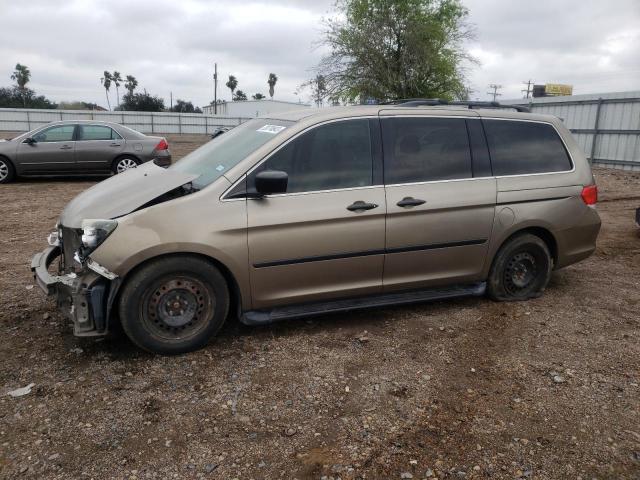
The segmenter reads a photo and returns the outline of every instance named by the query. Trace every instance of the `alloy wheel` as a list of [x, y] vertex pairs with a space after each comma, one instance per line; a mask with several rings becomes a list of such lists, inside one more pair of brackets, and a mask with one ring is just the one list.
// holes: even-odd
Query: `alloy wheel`
[[117, 173], [121, 173], [127, 170], [129, 170], [137, 167], [138, 165], [136, 161], [130, 158], [123, 158], [117, 162], [116, 169]]

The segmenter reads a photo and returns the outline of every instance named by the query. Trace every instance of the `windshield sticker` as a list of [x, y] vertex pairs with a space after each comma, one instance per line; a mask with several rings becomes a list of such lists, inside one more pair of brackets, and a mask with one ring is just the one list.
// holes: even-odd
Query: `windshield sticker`
[[280, 132], [286, 128], [287, 127], [275, 125], [266, 125], [257, 130], [259, 132], [269, 133], [272, 134], [276, 134]]
[[226, 168], [222, 165], [218, 165], [216, 168], [216, 170], [220, 172], [224, 170]]

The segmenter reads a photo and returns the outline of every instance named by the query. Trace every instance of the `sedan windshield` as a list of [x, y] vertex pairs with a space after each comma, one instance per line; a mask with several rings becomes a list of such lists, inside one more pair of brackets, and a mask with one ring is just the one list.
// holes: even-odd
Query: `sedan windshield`
[[291, 125], [293, 122], [269, 119], [255, 119], [246, 122], [215, 138], [186, 156], [170, 168], [182, 172], [200, 175], [192, 183], [194, 188], [201, 189], [210, 184], [253, 152]]

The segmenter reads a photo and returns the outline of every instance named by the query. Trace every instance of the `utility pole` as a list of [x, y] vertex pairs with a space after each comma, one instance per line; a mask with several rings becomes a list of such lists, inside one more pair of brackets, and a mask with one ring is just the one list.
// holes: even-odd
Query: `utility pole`
[[488, 88], [493, 89], [493, 92], [487, 92], [488, 95], [492, 95], [493, 97], [493, 101], [495, 102], [497, 97], [503, 95], [499, 93], [498, 94], [498, 90], [503, 88], [503, 86], [502, 85], [494, 84], [490, 84]]
[[213, 77], [214, 83], [214, 115], [217, 115], [217, 84], [218, 80], [217, 73], [217, 63], [214, 63], [214, 73]]
[[170, 91], [170, 109], [172, 112], [173, 108], [173, 100], [172, 91]]
[[528, 81], [523, 81], [523, 84], [525, 84], [527, 88], [525, 89], [527, 90], [521, 90], [521, 92], [526, 94], [527, 95], [523, 98], [527, 98], [526, 99], [530, 98], [530, 93], [531, 95], [533, 91], [532, 87], [535, 82], [533, 80], [529, 79]]

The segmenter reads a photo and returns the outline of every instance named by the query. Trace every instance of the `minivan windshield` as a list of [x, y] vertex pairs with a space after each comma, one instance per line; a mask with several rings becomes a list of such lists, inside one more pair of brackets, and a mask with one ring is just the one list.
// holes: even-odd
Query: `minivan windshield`
[[210, 184], [253, 152], [294, 123], [289, 121], [266, 119], [253, 119], [242, 124], [219, 136], [197, 149], [180, 160], [169, 168], [182, 172], [199, 175], [192, 183], [194, 188], [201, 189]]

